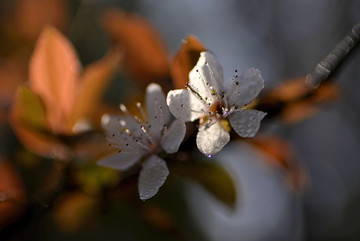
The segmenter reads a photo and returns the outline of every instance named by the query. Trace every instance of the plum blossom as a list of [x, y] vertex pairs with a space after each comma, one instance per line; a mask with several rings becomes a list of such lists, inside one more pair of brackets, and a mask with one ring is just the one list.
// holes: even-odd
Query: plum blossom
[[114, 168], [120, 170], [125, 170], [133, 166], [137, 163], [141, 163], [141, 170], [139, 175], [138, 186], [140, 199], [145, 200], [154, 196], [165, 181], [169, 173], [167, 166], [164, 160], [157, 155], [162, 150], [169, 154], [177, 152], [180, 145], [185, 135], [186, 129], [184, 121], [178, 119], [171, 121], [172, 117], [166, 104], [165, 97], [159, 84], [151, 83], [146, 90], [146, 114], [140, 103], [136, 103], [141, 113], [141, 118], [133, 116], [129, 113], [124, 105], [119, 106], [124, 115], [122, 116], [114, 116], [104, 115], [102, 118], [102, 125], [105, 131], [109, 145], [115, 152], [111, 155], [106, 157], [98, 162], [99, 165]]
[[252, 137], [256, 134], [260, 127], [260, 123], [266, 114], [260, 111], [247, 109], [247, 105], [257, 96], [264, 86], [264, 80], [259, 70], [252, 68], [241, 75], [238, 75], [236, 70], [231, 86], [226, 90], [223, 86], [224, 81], [222, 68], [212, 53], [208, 52], [202, 52], [196, 66], [189, 72], [189, 81], [186, 86], [186, 89], [179, 89], [170, 91], [167, 96], [167, 104], [172, 114], [177, 118], [187, 121], [193, 121], [200, 118], [199, 129], [196, 141], [198, 149], [204, 154], [210, 157], [220, 151], [230, 141], [230, 126], [234, 129], [237, 134], [242, 137]]

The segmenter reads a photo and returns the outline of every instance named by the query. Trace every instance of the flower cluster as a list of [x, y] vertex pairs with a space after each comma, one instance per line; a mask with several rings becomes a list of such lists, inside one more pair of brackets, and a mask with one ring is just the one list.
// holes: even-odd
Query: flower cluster
[[167, 98], [167, 103], [172, 114], [177, 118], [187, 121], [193, 121], [200, 118], [199, 129], [196, 142], [199, 150], [206, 155], [210, 156], [218, 153], [230, 140], [228, 121], [238, 135], [242, 137], [253, 137], [257, 132], [260, 126], [260, 122], [267, 113], [255, 110], [247, 110], [246, 107], [259, 93], [264, 86], [264, 80], [259, 70], [252, 68], [241, 75], [235, 75], [232, 83], [229, 89], [225, 90], [223, 86], [224, 81], [222, 68], [216, 60], [214, 55], [209, 52], [202, 52], [198, 62], [189, 75], [189, 82], [186, 89], [173, 90], [168, 93]]
[[[197, 64], [189, 74], [189, 81], [184, 89], [173, 90], [168, 93], [166, 100], [161, 88], [158, 84], [151, 83], [146, 90], [146, 114], [139, 103], [137, 104], [141, 114], [141, 118], [129, 114], [125, 106], [121, 104], [120, 108], [124, 115], [120, 116], [103, 116], [102, 123], [111, 147], [117, 152], [99, 161], [99, 165], [125, 170], [133, 166], [137, 163], [141, 163], [138, 186], [141, 200], [149, 199], [156, 194], [165, 181], [169, 173], [166, 163], [158, 154], [162, 149], [169, 154], [177, 152], [186, 132], [185, 122], [191, 122], [199, 119], [199, 129], [196, 139], [197, 147], [201, 152], [209, 157], [219, 152], [230, 141], [230, 125], [240, 137], [253, 137], [259, 129], [261, 121], [267, 113], [255, 110], [248, 110], [247, 106], [259, 93], [264, 85], [264, 80], [259, 70], [251, 68], [242, 75], [235, 75], [229, 89], [223, 89], [223, 71], [213, 54], [209, 52], [202, 52]], [[171, 114], [176, 118], [175, 121]]]

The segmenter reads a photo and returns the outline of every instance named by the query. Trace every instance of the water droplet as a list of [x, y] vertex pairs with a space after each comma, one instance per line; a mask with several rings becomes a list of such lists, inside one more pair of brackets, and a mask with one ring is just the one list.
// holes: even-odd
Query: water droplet
[[209, 158], [210, 158], [213, 156], [211, 155], [206, 156]]

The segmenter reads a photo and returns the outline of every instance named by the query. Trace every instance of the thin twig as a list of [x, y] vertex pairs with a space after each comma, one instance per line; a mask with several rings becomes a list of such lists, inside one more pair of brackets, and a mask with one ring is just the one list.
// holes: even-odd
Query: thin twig
[[328, 79], [329, 75], [333, 73], [342, 61], [347, 57], [349, 53], [354, 47], [354, 46], [358, 44], [360, 39], [360, 22], [353, 27], [351, 32], [343, 38], [327, 56], [320, 62], [316, 66], [314, 71], [306, 76], [306, 81], [308, 85], [314, 88], [318, 87], [322, 82]]

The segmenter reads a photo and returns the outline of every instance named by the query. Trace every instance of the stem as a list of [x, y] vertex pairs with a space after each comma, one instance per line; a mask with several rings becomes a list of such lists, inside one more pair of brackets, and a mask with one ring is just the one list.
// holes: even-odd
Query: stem
[[313, 88], [316, 88], [332, 74], [343, 60], [347, 57], [352, 49], [359, 43], [360, 37], [360, 22], [354, 26], [349, 34], [344, 37], [326, 57], [326, 58], [317, 64], [314, 71], [306, 76], [306, 80], [307, 84]]

